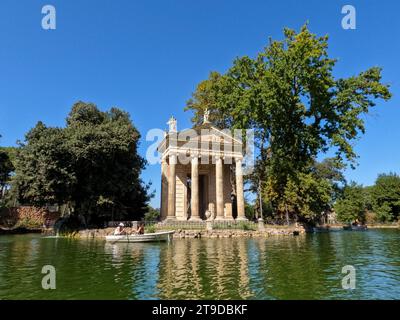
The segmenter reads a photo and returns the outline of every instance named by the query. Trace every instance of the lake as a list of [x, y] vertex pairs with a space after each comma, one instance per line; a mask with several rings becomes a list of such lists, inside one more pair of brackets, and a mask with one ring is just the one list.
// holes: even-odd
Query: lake
[[[387, 229], [362, 232], [347, 231], [313, 234], [295, 237], [200, 239], [174, 239], [171, 243], [151, 244], [111, 244], [101, 240], [80, 240], [60, 238], [46, 238], [39, 235], [24, 235], [0, 236], [0, 299], [400, 299], [400, 230]], [[44, 276], [41, 272], [44, 265], [53, 265], [56, 271], [56, 290], [43, 290], [41, 284]], [[352, 290], [342, 289], [342, 268], [347, 265], [355, 266], [356, 274], [356, 288]]]

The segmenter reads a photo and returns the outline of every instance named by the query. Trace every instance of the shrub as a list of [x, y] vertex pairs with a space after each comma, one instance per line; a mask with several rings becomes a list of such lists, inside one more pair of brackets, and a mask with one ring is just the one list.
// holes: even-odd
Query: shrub
[[146, 225], [145, 228], [145, 233], [155, 233], [156, 231], [156, 226], [153, 224], [149, 225]]
[[371, 211], [367, 211], [365, 215], [365, 222], [368, 224], [372, 224], [376, 223], [378, 219], [376, 213], [375, 213]]

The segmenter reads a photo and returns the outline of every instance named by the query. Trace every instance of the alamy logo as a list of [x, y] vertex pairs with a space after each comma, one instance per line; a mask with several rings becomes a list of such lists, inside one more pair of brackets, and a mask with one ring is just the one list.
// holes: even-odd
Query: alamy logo
[[41, 285], [42, 283], [42, 288], [45, 290], [54, 289], [52, 290], [56, 289], [56, 271], [54, 266], [50, 265], [46, 265], [42, 267], [41, 273], [46, 275], [42, 278], [42, 280]]
[[352, 29], [356, 29], [356, 10], [354, 6], [350, 5], [346, 5], [342, 7], [342, 14], [346, 14], [345, 15], [342, 19], [341, 24], [343, 29], [347, 30]]
[[54, 6], [52, 5], [45, 5], [44, 7], [43, 5], [41, 12], [45, 15], [42, 19], [41, 24], [43, 29], [46, 30], [55, 30], [56, 28], [56, 10]]
[[347, 275], [343, 277], [342, 282], [342, 288], [346, 290], [351, 290], [356, 288], [356, 270], [354, 266], [350, 265], [347, 265], [342, 268], [342, 274], [346, 274]]

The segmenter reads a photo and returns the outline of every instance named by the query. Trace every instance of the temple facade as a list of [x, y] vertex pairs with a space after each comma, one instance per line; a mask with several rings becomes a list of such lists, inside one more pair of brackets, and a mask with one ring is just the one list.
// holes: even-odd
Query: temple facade
[[158, 151], [161, 155], [161, 220], [197, 221], [206, 220], [245, 220], [242, 164], [243, 158], [242, 143], [241, 139], [233, 137], [230, 133], [215, 127], [208, 120], [207, 111], [202, 124], [193, 128], [178, 132], [176, 119], [172, 118], [168, 121], [169, 128], [164, 138], [158, 147]]

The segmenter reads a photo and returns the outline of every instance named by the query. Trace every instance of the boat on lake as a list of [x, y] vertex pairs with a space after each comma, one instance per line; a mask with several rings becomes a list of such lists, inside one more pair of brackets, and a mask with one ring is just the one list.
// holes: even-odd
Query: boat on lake
[[172, 236], [175, 231], [165, 231], [163, 232], [148, 233], [142, 234], [120, 235], [110, 235], [105, 237], [106, 241], [113, 242], [135, 243], [140, 242], [152, 242], [169, 241], [172, 237]]
[[346, 226], [343, 226], [343, 229], [349, 231], [365, 231], [367, 230], [367, 226], [365, 225], [350, 225]]

